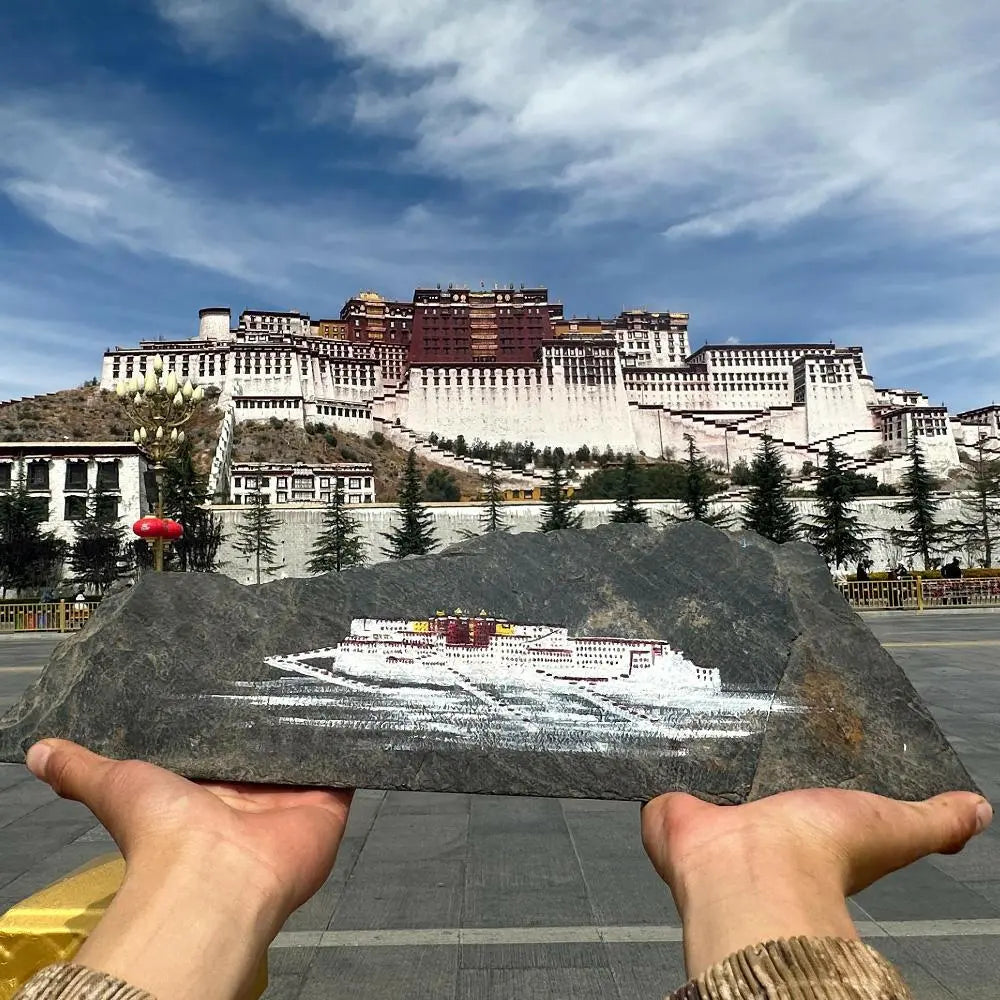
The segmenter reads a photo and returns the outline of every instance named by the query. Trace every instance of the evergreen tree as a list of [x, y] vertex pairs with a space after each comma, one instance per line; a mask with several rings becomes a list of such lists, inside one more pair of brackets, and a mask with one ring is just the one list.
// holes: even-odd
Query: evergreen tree
[[984, 567], [992, 567], [1000, 535], [1000, 461], [986, 453], [986, 440], [982, 438], [977, 442], [972, 479], [967, 494], [960, 499], [960, 517], [947, 524], [948, 538], [956, 546], [969, 553], [974, 553]]
[[911, 440], [908, 450], [910, 464], [902, 478], [903, 497], [898, 508], [907, 515], [906, 526], [901, 533], [902, 542], [908, 554], [921, 557], [926, 571], [930, 569], [935, 552], [942, 546], [946, 537], [946, 529], [938, 520], [940, 501], [934, 494], [938, 484], [927, 468], [915, 434]]
[[779, 449], [770, 437], [765, 436], [751, 467], [751, 481], [748, 501], [743, 517], [743, 526], [777, 543], [789, 542], [798, 536], [798, 527], [794, 509], [788, 498], [790, 483], [788, 470], [781, 458]]
[[183, 536], [169, 544], [166, 568], [196, 572], [214, 572], [217, 568], [217, 555], [223, 539], [222, 520], [209, 509], [208, 477], [196, 470], [191, 442], [186, 440], [174, 457], [167, 462], [164, 474], [164, 511], [166, 515], [178, 521], [184, 529]]
[[638, 473], [638, 467], [634, 456], [630, 453], [625, 456], [622, 466], [620, 487], [615, 502], [615, 509], [609, 518], [612, 523], [647, 523], [649, 519], [648, 511], [638, 505], [638, 487], [637, 483]]
[[86, 515], [74, 523], [74, 540], [69, 552], [69, 561], [75, 582], [86, 590], [101, 595], [118, 579], [130, 572], [132, 564], [132, 548], [127, 537], [127, 528], [119, 522], [116, 501], [99, 488], [88, 494]]
[[208, 508], [196, 508], [189, 513], [187, 522], [181, 521], [184, 531], [182, 552], [184, 560], [181, 568], [191, 572], [213, 573], [218, 570], [218, 553], [224, 538], [222, 518]]
[[458, 502], [461, 498], [460, 488], [453, 475], [445, 469], [433, 469], [427, 475], [424, 488], [424, 499], [428, 502]]
[[366, 561], [364, 541], [360, 536], [360, 530], [357, 523], [347, 510], [342, 491], [338, 489], [333, 492], [324, 512], [323, 527], [312, 547], [307, 568], [311, 574], [338, 572], [345, 568], [364, 565]]
[[816, 491], [818, 515], [806, 526], [810, 539], [830, 566], [836, 567], [862, 559], [867, 553], [869, 545], [859, 518], [852, 508], [856, 495], [854, 487], [859, 477], [846, 468], [847, 456], [828, 443], [826, 459], [816, 476]]
[[727, 528], [733, 519], [729, 509], [713, 510], [711, 496], [723, 488], [721, 476], [695, 446], [693, 436], [686, 433], [687, 455], [684, 461], [684, 475], [681, 494], [684, 514], [681, 520], [696, 520], [722, 528]]
[[67, 544], [42, 526], [48, 519], [48, 500], [30, 494], [22, 477], [14, 487], [0, 494], [0, 595], [5, 595], [8, 589], [14, 589], [19, 593], [51, 585], [58, 579], [68, 548]]
[[582, 527], [582, 515], [577, 511], [578, 501], [569, 495], [568, 480], [568, 473], [561, 463], [553, 463], [542, 491], [543, 515], [540, 530], [544, 532]]
[[492, 460], [489, 466], [489, 470], [483, 478], [483, 485], [482, 496], [484, 507], [479, 519], [484, 531], [488, 533], [507, 530], [506, 516], [503, 510], [503, 494], [500, 484], [500, 479]]
[[425, 555], [437, 546], [432, 515], [423, 504], [423, 486], [416, 462], [415, 450], [410, 449], [400, 488], [398, 510], [402, 523], [381, 536], [389, 543], [382, 549], [383, 554], [392, 559], [401, 559], [411, 555]]
[[252, 492], [246, 495], [245, 502], [248, 508], [241, 518], [237, 526], [237, 540], [234, 548], [253, 564], [255, 575], [255, 582], [260, 585], [262, 573], [271, 576], [279, 565], [275, 558], [277, 548], [274, 538], [274, 533], [280, 523], [278, 517], [269, 507], [262, 494], [258, 477]]

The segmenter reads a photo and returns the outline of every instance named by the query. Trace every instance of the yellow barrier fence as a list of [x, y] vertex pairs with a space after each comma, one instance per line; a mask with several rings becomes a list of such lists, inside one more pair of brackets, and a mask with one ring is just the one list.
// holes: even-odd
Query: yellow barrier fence
[[959, 579], [925, 579], [913, 577], [898, 580], [852, 581], [840, 584], [841, 591], [852, 606], [859, 610], [894, 609], [922, 610], [926, 608], [951, 607], [1000, 607], [1000, 577], [971, 577]]
[[0, 603], [0, 633], [44, 631], [67, 632], [81, 629], [98, 606], [98, 602], [59, 601], [46, 603]]

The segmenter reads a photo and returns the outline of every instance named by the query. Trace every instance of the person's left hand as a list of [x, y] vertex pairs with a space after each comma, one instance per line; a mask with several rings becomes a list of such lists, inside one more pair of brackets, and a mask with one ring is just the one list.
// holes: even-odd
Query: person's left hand
[[199, 856], [213, 858], [213, 863], [241, 870], [249, 883], [258, 886], [289, 913], [311, 896], [329, 876], [346, 823], [352, 793], [348, 791], [228, 784], [197, 784], [149, 763], [105, 759], [70, 741], [47, 739], [33, 745], [26, 756], [29, 769], [62, 797], [83, 802], [107, 829], [120, 848], [129, 868], [162, 867]]

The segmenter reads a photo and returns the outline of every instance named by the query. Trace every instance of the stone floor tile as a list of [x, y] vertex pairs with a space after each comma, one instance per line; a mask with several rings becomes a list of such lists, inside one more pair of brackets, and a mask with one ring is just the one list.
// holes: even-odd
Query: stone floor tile
[[458, 995], [464, 1000], [523, 1000], [527, 997], [557, 997], [561, 1000], [608, 1000], [620, 996], [610, 969], [604, 968], [531, 968], [523, 969], [501, 968], [497, 969], [461, 969], [458, 978]]
[[458, 946], [427, 947], [342, 947], [318, 949], [299, 994], [299, 1000], [335, 1000], [339, 996], [355, 1000], [452, 1000], [459, 995], [465, 1000], [470, 995], [465, 992], [456, 993], [459, 952]]

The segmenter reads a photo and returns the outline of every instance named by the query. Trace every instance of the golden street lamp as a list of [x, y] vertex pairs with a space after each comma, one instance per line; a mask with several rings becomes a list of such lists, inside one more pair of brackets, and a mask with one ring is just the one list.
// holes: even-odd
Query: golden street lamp
[[[133, 440], [151, 458], [157, 494], [155, 516], [162, 521], [163, 513], [165, 461], [176, 454], [185, 437], [182, 426], [188, 422], [204, 396], [204, 389], [193, 385], [188, 378], [182, 385], [173, 371], [164, 372], [163, 359], [157, 354], [143, 377], [116, 382], [115, 390], [133, 427]], [[164, 557], [164, 536], [155, 537], [153, 545], [154, 570], [162, 572]]]

